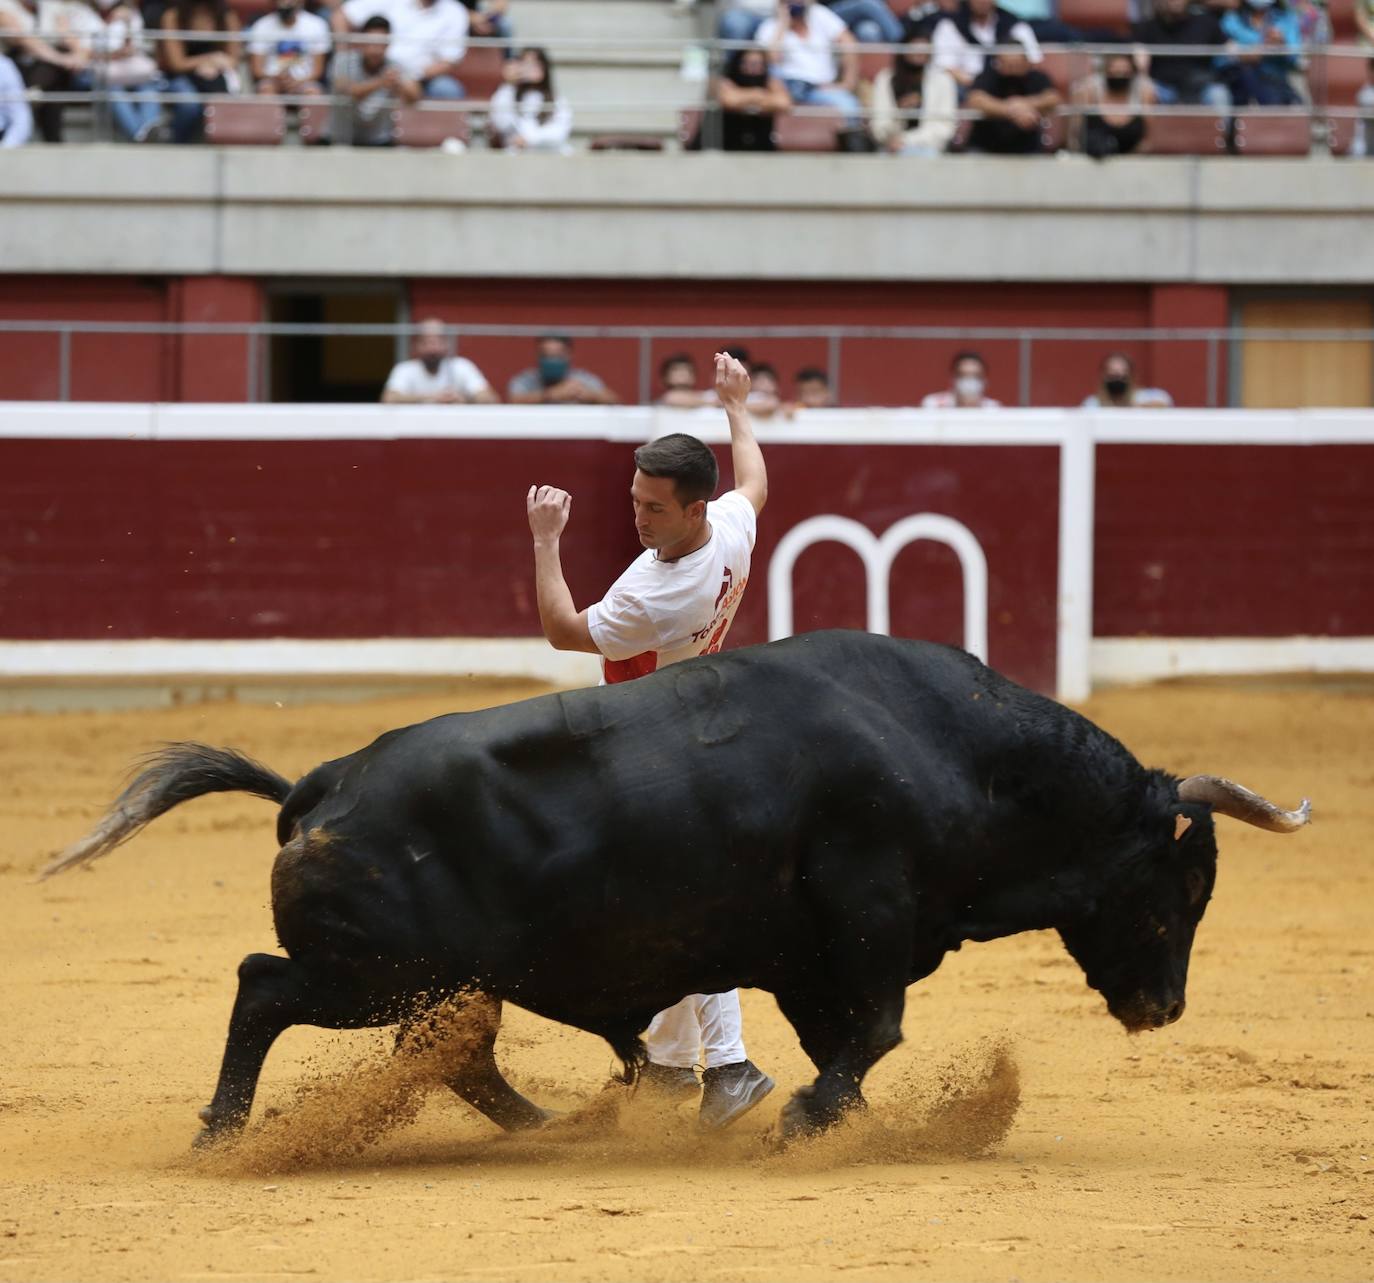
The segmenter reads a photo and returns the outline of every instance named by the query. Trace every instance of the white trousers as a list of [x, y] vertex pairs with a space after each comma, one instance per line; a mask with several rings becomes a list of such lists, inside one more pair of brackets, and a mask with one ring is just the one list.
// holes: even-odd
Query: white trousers
[[745, 1061], [746, 1054], [742, 1038], [742, 1019], [738, 990], [722, 994], [690, 995], [655, 1016], [645, 1036], [649, 1060], [658, 1065], [688, 1069], [699, 1062], [699, 1055], [704, 1046], [704, 1058], [700, 1062], [709, 1069]]

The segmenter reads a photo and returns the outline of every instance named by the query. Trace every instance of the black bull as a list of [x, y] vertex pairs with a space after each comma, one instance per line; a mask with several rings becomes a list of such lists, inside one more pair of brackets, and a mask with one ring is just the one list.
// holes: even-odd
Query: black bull
[[654, 1014], [687, 994], [750, 986], [771, 990], [820, 1074], [784, 1111], [788, 1132], [825, 1127], [858, 1102], [865, 1072], [899, 1041], [905, 990], [964, 942], [1053, 927], [1117, 1019], [1132, 1030], [1161, 1026], [1182, 1014], [1191, 943], [1215, 882], [1214, 811], [1282, 832], [1302, 826], [1308, 805], [1287, 813], [1229, 781], [1146, 770], [1113, 738], [1075, 712], [1017, 686], [957, 649], [856, 633], [831, 631], [691, 661], [625, 685], [555, 694], [392, 731], [360, 751], [318, 767], [294, 785], [239, 753], [175, 744], [152, 757], [93, 833], [53, 861], [44, 874], [97, 858], [177, 803], [214, 791], [248, 791], [281, 803], [271, 897], [277, 934], [288, 958], [256, 953], [243, 961], [217, 1093], [203, 1115], [210, 1136], [242, 1127], [270, 1044], [295, 1023], [337, 1028], [406, 1022], [435, 999], [466, 993], [487, 1006], [487, 1035], [449, 1085], [503, 1127], [532, 1126], [546, 1115], [502, 1079], [492, 1054], [502, 999], [606, 1038], [632, 1074], [644, 1056], [639, 1036]]

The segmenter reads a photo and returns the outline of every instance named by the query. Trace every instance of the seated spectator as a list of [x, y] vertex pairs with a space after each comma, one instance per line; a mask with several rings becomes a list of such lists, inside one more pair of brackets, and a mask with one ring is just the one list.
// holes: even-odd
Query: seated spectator
[[42, 36], [20, 42], [20, 59], [27, 83], [40, 92], [31, 109], [44, 142], [62, 142], [64, 103], [45, 98], [50, 94], [64, 94], [89, 90], [92, 84], [91, 61], [96, 39], [100, 36], [103, 24], [91, 5], [81, 0], [37, 0], [36, 29]]
[[163, 68], [168, 77], [167, 92], [186, 98], [169, 105], [172, 140], [177, 143], [195, 142], [203, 132], [204, 106], [196, 97], [237, 93], [241, 86], [238, 70], [239, 45], [222, 39], [224, 35], [239, 32], [240, 24], [237, 15], [229, 10], [225, 0], [176, 0], [163, 13], [160, 23], [163, 32], [195, 32], [194, 37], [168, 36], [159, 44]]
[[462, 99], [466, 92], [456, 74], [465, 52], [469, 26], [469, 11], [457, 0], [345, 0], [335, 11], [332, 21], [335, 31], [343, 34], [360, 29], [369, 18], [379, 14], [387, 18], [391, 27], [389, 57], [407, 78], [420, 84], [423, 97], [449, 101]]
[[895, 44], [902, 42], [904, 31], [903, 24], [884, 0], [822, 0], [845, 24], [860, 42]]
[[474, 362], [453, 354], [441, 320], [428, 318], [420, 323], [412, 347], [412, 358], [398, 363], [391, 371], [381, 397], [383, 404], [406, 404], [496, 403], [499, 399]]
[[690, 356], [684, 353], [668, 356], [659, 367], [660, 393], [655, 405], [687, 409], [699, 408], [716, 400], [714, 392], [702, 392], [697, 389], [698, 375], [696, 364]]
[[[1356, 118], [1349, 155], [1362, 157], [1374, 154], [1374, 112], [1368, 111], [1363, 115]], [[1357, 90], [1355, 102], [1357, 106], [1374, 110], [1374, 59], [1368, 63], [1366, 82]]]
[[107, 0], [96, 0], [103, 25], [96, 43], [96, 84], [107, 93], [111, 118], [118, 133], [129, 142], [145, 142], [161, 120], [161, 107], [157, 99], [158, 67], [143, 45], [144, 19], [136, 5]]
[[951, 363], [951, 386], [948, 390], [929, 394], [922, 399], [921, 407], [928, 409], [970, 408], [1001, 408], [1000, 402], [985, 395], [987, 380], [987, 367], [981, 355], [973, 351], [964, 351], [956, 354]]
[[1034, 154], [1043, 150], [1042, 118], [1055, 111], [1061, 98], [1047, 75], [1031, 66], [1025, 53], [1002, 53], [992, 58], [969, 92], [966, 106], [983, 114], [973, 123], [969, 136], [967, 151], [994, 154]]
[[805, 367], [797, 372], [794, 379], [795, 389], [795, 407], [801, 409], [827, 408], [834, 405], [829, 379], [825, 371], [817, 367]]
[[743, 42], [752, 41], [764, 20], [776, 15], [778, 11], [778, 0], [721, 0], [716, 34], [720, 40]]
[[812, 0], [793, 0], [780, 7], [779, 15], [763, 21], [755, 35], [759, 43], [769, 50], [769, 59], [775, 74], [782, 80], [794, 105], [832, 107], [844, 114], [850, 129], [862, 128], [862, 107], [854, 93], [858, 80], [857, 44], [840, 17]]
[[[1230, 106], [1230, 98], [1225, 86], [1218, 81], [1213, 57], [1154, 53], [1146, 57], [1143, 68], [1152, 80], [1157, 100], [1161, 105], [1204, 104], [1217, 108]], [[1218, 18], [1214, 10], [1190, 7], [1190, 0], [1155, 0], [1154, 17], [1132, 24], [1133, 38], [1142, 45], [1209, 46], [1224, 43]]]
[[472, 37], [510, 39], [513, 33], [508, 15], [509, 0], [460, 0], [469, 12], [468, 34]]
[[31, 138], [33, 125], [32, 114], [25, 96], [25, 88], [22, 77], [16, 65], [4, 52], [0, 50], [0, 149], [16, 148], [28, 142]]
[[775, 116], [790, 110], [791, 98], [782, 82], [770, 73], [765, 53], [759, 48], [737, 50], [727, 56], [725, 67], [715, 86], [715, 98], [721, 109], [721, 141], [723, 149], [729, 151], [774, 151], [773, 133]]
[[1297, 72], [1302, 42], [1297, 16], [1284, 5], [1273, 0], [1242, 0], [1240, 8], [1225, 14], [1221, 21], [1222, 32], [1228, 39], [1228, 48], [1235, 56], [1222, 62], [1221, 71], [1234, 105], [1284, 106], [1299, 104], [1303, 99], [1290, 81], [1290, 76]]
[[1361, 42], [1367, 45], [1374, 46], [1374, 0], [1357, 0], [1354, 9], [1354, 16], [1357, 29]]
[[1152, 408], [1171, 407], [1174, 401], [1164, 389], [1149, 387], [1138, 387], [1135, 382], [1134, 364], [1130, 357], [1122, 353], [1110, 353], [1103, 359], [1100, 369], [1100, 383], [1097, 391], [1085, 398], [1081, 405], [1085, 408]]
[[781, 384], [775, 369], [772, 365], [765, 362], [759, 362], [749, 366], [751, 389], [746, 402], [746, 407], [754, 417], [770, 418], [782, 409]]
[[955, 134], [958, 91], [953, 75], [933, 64], [931, 46], [927, 38], [920, 37], [894, 56], [892, 66], [879, 72], [873, 83], [873, 134], [879, 145], [891, 153], [909, 156], [932, 156], [944, 152]]
[[617, 398], [596, 375], [572, 364], [572, 339], [563, 336], [547, 335], [536, 341], [536, 366], [520, 372], [511, 379], [508, 386], [508, 401], [517, 404], [616, 404]]
[[1070, 146], [1095, 158], [1128, 154], [1137, 150], [1146, 135], [1147, 121], [1140, 108], [1154, 105], [1156, 98], [1153, 83], [1138, 67], [1130, 54], [1112, 54], [1102, 60], [1101, 70], [1086, 78], [1073, 88], [1073, 102], [1085, 112], [1075, 115], [1070, 121]]
[[330, 26], [325, 19], [303, 9], [303, 0], [276, 0], [275, 10], [260, 17], [249, 27], [247, 49], [255, 91], [259, 95], [301, 96], [322, 94], [325, 61], [331, 46]]
[[962, 93], [967, 93], [984, 70], [989, 51], [996, 47], [1019, 44], [1025, 49], [1030, 62], [1040, 64], [1042, 55], [1036, 36], [1029, 25], [995, 4], [995, 0], [961, 0], [953, 14], [945, 14], [935, 22], [932, 38], [933, 64], [953, 76]]
[[526, 48], [515, 58], [507, 60], [503, 68], [504, 83], [492, 95], [489, 113], [489, 128], [494, 146], [512, 151], [551, 151], [565, 153], [571, 152], [572, 112], [567, 100], [557, 95], [547, 53], [540, 48]]
[[369, 38], [338, 53], [334, 60], [332, 80], [335, 93], [348, 101], [343, 107], [336, 106], [334, 136], [337, 140], [357, 146], [390, 146], [394, 142], [392, 113], [397, 107], [414, 104], [423, 95], [419, 83], [409, 78], [389, 56], [390, 22], [378, 13], [363, 23], [361, 35]]

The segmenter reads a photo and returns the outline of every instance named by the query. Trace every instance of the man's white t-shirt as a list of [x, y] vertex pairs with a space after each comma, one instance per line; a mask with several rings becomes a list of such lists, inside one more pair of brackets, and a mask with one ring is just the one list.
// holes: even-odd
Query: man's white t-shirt
[[758, 520], [752, 503], [737, 489], [706, 505], [711, 537], [700, 549], [672, 561], [660, 561], [653, 549], [646, 549], [613, 584], [602, 601], [588, 608], [587, 621], [591, 637], [603, 657], [604, 682], [613, 684], [639, 677], [671, 664], [720, 650], [747, 585]]
[[[834, 43], [848, 28], [844, 21], [830, 9], [814, 3], [806, 12], [806, 37], [798, 36], [789, 23], [784, 25], [779, 60], [773, 67], [774, 73], [784, 80], [800, 80], [812, 85], [823, 86], [836, 83], [839, 77]], [[754, 41], [766, 49], [772, 48], [778, 29], [778, 19], [770, 18], [760, 25]]]
[[469, 11], [459, 0], [433, 0], [433, 4], [425, 5], [416, 0], [345, 0], [341, 10], [353, 30], [359, 30], [368, 19], [377, 14], [387, 17], [392, 26], [387, 58], [399, 66], [409, 78], [418, 80], [432, 66], [439, 62], [458, 63], [465, 55], [469, 26]]
[[400, 362], [392, 369], [384, 389], [407, 397], [433, 397], [450, 390], [470, 401], [489, 388], [489, 384], [474, 363], [462, 357], [450, 357], [442, 361], [436, 373], [431, 374], [421, 360], [411, 359]]
[[313, 13], [303, 10], [297, 12], [291, 25], [287, 25], [276, 12], [269, 12], [255, 21], [249, 28], [247, 46], [249, 55], [264, 57], [263, 75], [273, 77], [289, 70], [296, 79], [310, 79], [316, 56], [329, 53], [332, 33], [326, 20]]

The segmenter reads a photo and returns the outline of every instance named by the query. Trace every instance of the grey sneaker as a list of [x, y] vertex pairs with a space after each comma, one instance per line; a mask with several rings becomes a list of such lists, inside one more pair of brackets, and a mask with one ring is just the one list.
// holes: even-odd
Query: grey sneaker
[[748, 1060], [706, 1070], [703, 1075], [704, 1090], [699, 1116], [702, 1127], [714, 1130], [723, 1128], [746, 1113], [764, 1099], [775, 1087], [774, 1081]]
[[645, 1089], [663, 1097], [683, 1100], [698, 1093], [700, 1087], [694, 1070], [689, 1067], [676, 1067], [659, 1065], [653, 1062], [646, 1062], [640, 1071], [640, 1082]]

